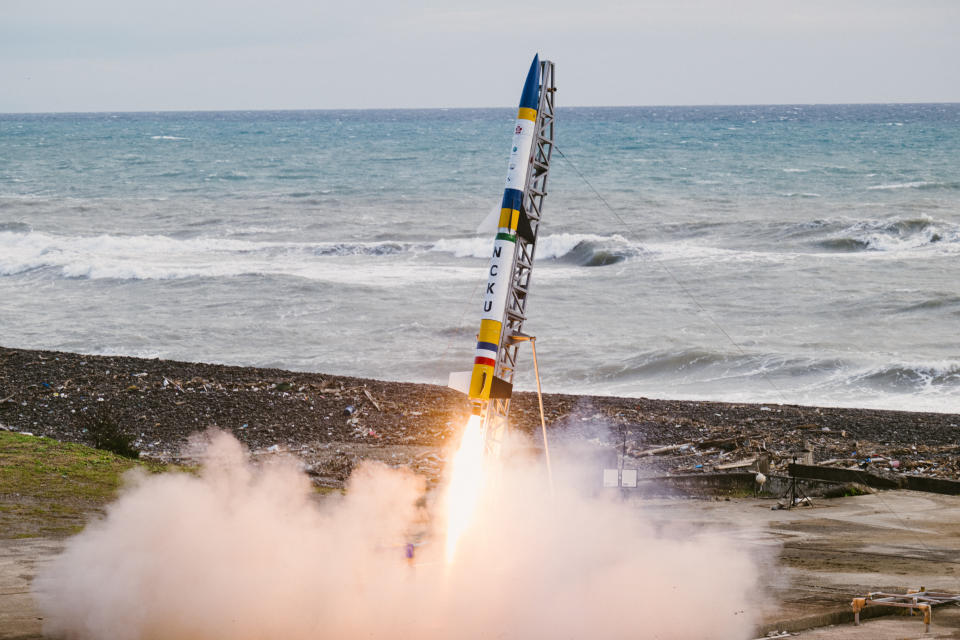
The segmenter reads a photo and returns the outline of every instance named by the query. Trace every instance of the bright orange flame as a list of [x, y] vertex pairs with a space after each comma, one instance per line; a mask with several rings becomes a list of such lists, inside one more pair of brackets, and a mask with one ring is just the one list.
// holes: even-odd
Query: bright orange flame
[[460, 446], [453, 458], [451, 466], [451, 478], [447, 494], [447, 523], [445, 556], [448, 564], [452, 562], [458, 542], [469, 527], [473, 519], [480, 500], [485, 482], [483, 459], [483, 441], [480, 417], [473, 415], [469, 420], [464, 430]]

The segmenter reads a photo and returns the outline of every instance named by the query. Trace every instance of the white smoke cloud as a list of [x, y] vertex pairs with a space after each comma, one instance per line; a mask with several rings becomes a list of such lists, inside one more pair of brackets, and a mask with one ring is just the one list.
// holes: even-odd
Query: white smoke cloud
[[[656, 532], [636, 506], [598, 498], [565, 483], [563, 469], [555, 469], [557, 484], [552, 497], [539, 465], [514, 464], [492, 481], [473, 525], [460, 542], [453, 565], [443, 563], [443, 536], [431, 529], [437, 501], [423, 501], [424, 481], [411, 472], [365, 462], [352, 474], [346, 495], [316, 499], [307, 478], [290, 462], [252, 467], [241, 445], [228, 434], [212, 433], [200, 476], [184, 474], [134, 475], [119, 499], [108, 508], [106, 516], [69, 541], [65, 551], [39, 574], [33, 586], [48, 636], [79, 640], [110, 638], [118, 640], [300, 638], [556, 638], [746, 638], [753, 626], [751, 592], [759, 578], [754, 560], [735, 543], [717, 534], [700, 535], [658, 524]], [[404, 544], [419, 540], [414, 564], [404, 558]]]

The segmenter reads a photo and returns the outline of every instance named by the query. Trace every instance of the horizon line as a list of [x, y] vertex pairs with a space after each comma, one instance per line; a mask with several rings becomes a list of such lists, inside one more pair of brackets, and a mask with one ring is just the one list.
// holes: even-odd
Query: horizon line
[[[507, 110], [517, 108], [508, 106], [440, 107], [323, 107], [243, 108], [203, 108], [189, 109], [185, 108], [121, 110], [77, 110], [55, 111], [0, 111], [0, 116], [29, 115], [77, 115], [122, 114], [199, 113], [291, 112], [379, 111], [456, 111], [479, 110]], [[925, 105], [959, 105], [960, 101], [907, 101], [901, 102], [869, 101], [867, 102], [824, 102], [746, 103], [656, 104], [638, 105], [579, 105], [557, 106], [557, 110], [575, 109], [674, 108], [770, 107], [860, 106], [875, 105], [898, 106]]]

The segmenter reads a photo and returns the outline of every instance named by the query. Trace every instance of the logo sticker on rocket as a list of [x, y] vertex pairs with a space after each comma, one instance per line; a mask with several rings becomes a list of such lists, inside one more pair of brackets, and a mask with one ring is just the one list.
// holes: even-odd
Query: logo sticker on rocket
[[488, 281], [483, 299], [483, 312], [481, 318], [498, 321], [502, 320], [506, 302], [506, 295], [496, 295], [501, 290], [505, 291], [507, 287], [506, 283], [501, 283], [502, 274], [506, 273], [512, 265], [515, 244], [515, 240], [501, 239], [500, 235], [506, 234], [498, 234], [498, 238], [495, 243], [488, 273]]

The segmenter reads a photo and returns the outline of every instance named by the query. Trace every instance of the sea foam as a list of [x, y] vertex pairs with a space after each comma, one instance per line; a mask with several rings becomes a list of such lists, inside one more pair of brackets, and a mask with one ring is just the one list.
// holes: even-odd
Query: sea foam
[[9, 276], [40, 269], [52, 269], [65, 278], [136, 280], [162, 280], [196, 278], [227, 278], [245, 275], [283, 275], [337, 283], [388, 287], [420, 282], [444, 280], [465, 280], [476, 277], [476, 270], [456, 267], [438, 269], [422, 264], [339, 263], [335, 258], [354, 255], [389, 256], [403, 250], [400, 244], [390, 243], [348, 244], [334, 243], [257, 242], [214, 237], [178, 239], [160, 235], [121, 236], [113, 235], [85, 236], [60, 236], [38, 232], [26, 233], [0, 232], [0, 275]]

